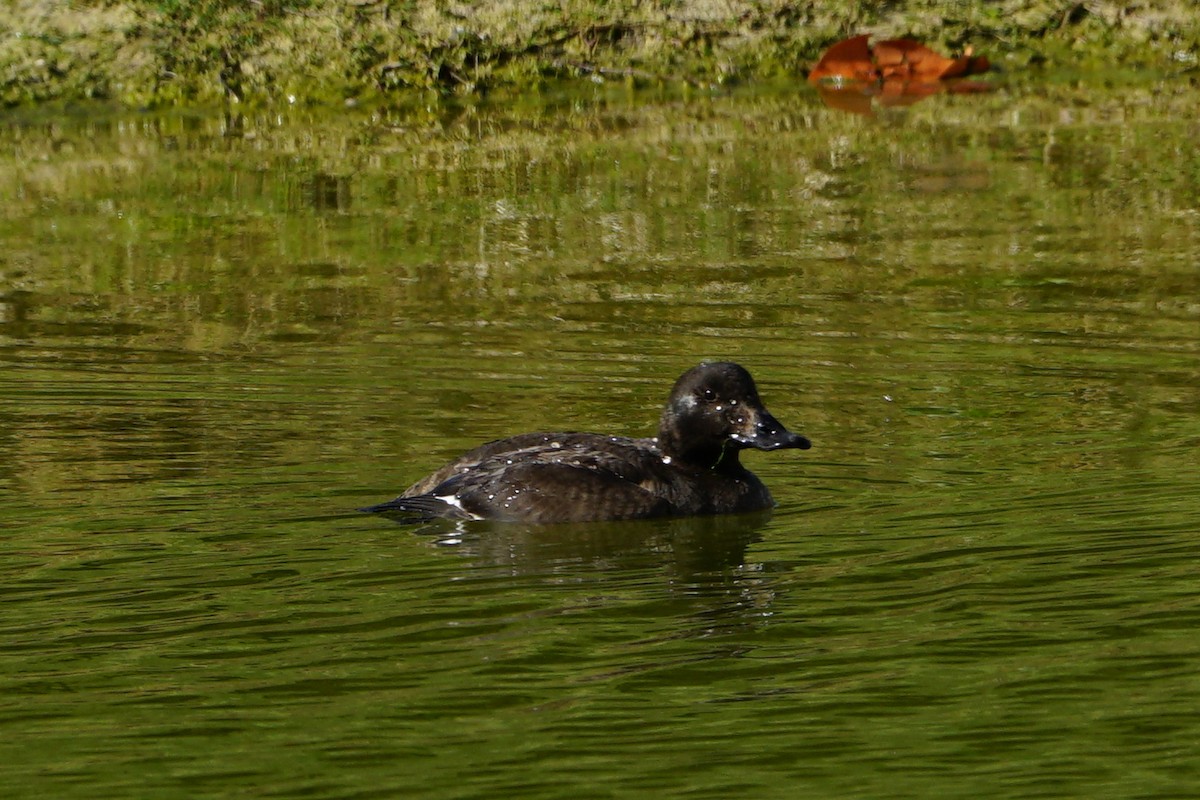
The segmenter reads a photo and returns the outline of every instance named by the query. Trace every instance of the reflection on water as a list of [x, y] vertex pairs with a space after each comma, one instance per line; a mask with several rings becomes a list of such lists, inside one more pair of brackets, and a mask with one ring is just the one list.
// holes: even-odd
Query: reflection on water
[[721, 516], [593, 524], [529, 525], [514, 523], [459, 522], [440, 521], [416, 527], [419, 533], [432, 536], [439, 545], [456, 548], [480, 565], [489, 564], [519, 573], [541, 573], [563, 565], [570, 567], [591, 566], [600, 569], [644, 569], [654, 567], [666, 570], [678, 580], [693, 581], [704, 575], [744, 565], [747, 546], [757, 539], [755, 532], [769, 521], [770, 512]]
[[774, 587], [762, 564], [747, 558], [747, 551], [771, 516], [769, 512], [718, 517], [543, 526], [507, 523], [441, 521], [419, 526], [416, 532], [468, 559], [472, 575], [491, 574], [570, 584], [608, 582], [605, 572], [623, 576], [639, 575], [642, 582], [658, 586], [670, 596], [686, 599], [690, 612], [674, 614], [670, 637], [711, 636], [717, 631], [754, 625], [773, 612]]
[[[1200, 428], [1200, 285], [1192, 89], [1146, 85], [1106, 91], [1050, 88], [935, 98], [875, 121], [827, 111], [814, 94], [654, 98], [547, 95], [539, 105], [358, 113], [334, 120], [275, 117], [42, 116], [10, 119], [0, 138], [0, 521], [5, 607], [0, 759], [16, 796], [228, 794], [263, 785], [282, 796], [557, 796], [584, 781], [595, 794], [814, 797], [1189, 796], [1200, 707], [1193, 563]], [[538, 528], [516, 525], [402, 527], [352, 510], [396, 491], [477, 442], [539, 428], [651, 435], [672, 379], [705, 356], [746, 362], [774, 413], [813, 434], [815, 449], [793, 459], [746, 456], [781, 505], [763, 516]]]

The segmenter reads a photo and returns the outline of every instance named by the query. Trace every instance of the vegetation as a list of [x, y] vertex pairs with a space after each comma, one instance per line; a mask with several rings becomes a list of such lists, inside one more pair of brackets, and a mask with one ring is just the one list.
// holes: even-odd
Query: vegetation
[[494, 0], [490, 2], [395, 0], [80, 0], [68, 4], [44, 0], [8, 4], [0, 24], [0, 101], [8, 105], [53, 100], [108, 99], [137, 107], [228, 100], [261, 104], [353, 102], [413, 88], [440, 94], [476, 94], [503, 87], [528, 88], [563, 77], [595, 77], [708, 85], [803, 73], [829, 44], [855, 33], [914, 37], [948, 53], [969, 46], [1010, 67], [1114, 64], [1194, 71], [1200, 38], [1200, 20], [1190, 0], [998, 0], [984, 4], [942, 0], [663, 0], [559, 0]]

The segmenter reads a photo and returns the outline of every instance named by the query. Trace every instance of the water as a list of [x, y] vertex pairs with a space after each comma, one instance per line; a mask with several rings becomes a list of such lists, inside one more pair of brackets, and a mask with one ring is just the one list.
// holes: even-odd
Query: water
[[[0, 631], [0, 754], [8, 796], [547, 797], [1189, 797], [1200, 788], [1200, 605], [1195, 590], [1200, 428], [1200, 200], [1194, 88], [1170, 84], [1100, 85], [1013, 87], [989, 96], [941, 97], [865, 119], [827, 109], [806, 89], [683, 98], [606, 91], [543, 96], [537, 103], [314, 116], [9, 115], [0, 147]], [[647, 435], [673, 378], [703, 357], [735, 358], [752, 369], [775, 416], [814, 440], [814, 450], [747, 456], [781, 504], [765, 516], [544, 528], [501, 526], [403, 528], [356, 513], [481, 440], [553, 427]]]

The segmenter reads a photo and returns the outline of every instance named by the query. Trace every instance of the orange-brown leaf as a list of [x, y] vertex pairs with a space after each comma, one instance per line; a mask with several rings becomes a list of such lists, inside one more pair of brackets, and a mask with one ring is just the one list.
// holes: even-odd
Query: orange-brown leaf
[[963, 56], [956, 59], [951, 60], [949, 64], [938, 77], [944, 79], [958, 77], [968, 74], [973, 60], [970, 56]]
[[809, 81], [815, 81], [831, 77], [839, 77], [855, 80], [874, 80], [877, 76], [868, 43], [869, 35], [860, 35], [843, 40], [831, 46], [809, 74]]
[[954, 68], [954, 60], [946, 58], [921, 43], [908, 39], [880, 41], [873, 48], [876, 63], [881, 66], [907, 66], [907, 72], [914, 80], [925, 81], [937, 80], [949, 69]]
[[966, 55], [952, 61], [952, 65], [939, 77], [943, 79], [956, 78], [987, 72], [990, 68], [990, 64], [987, 58], [983, 56], [973, 57]]
[[986, 56], [981, 56], [972, 57], [970, 66], [965, 75], [981, 74], [990, 70], [990, 63]]
[[[964, 81], [942, 83], [943, 79], [957, 78], [985, 72], [991, 67], [985, 56], [974, 56], [970, 47], [959, 58], [946, 58], [923, 44], [911, 39], [884, 40], [872, 46], [867, 35], [859, 35], [836, 43], [829, 48], [809, 74], [809, 80], [817, 84], [822, 97], [829, 106], [856, 113], [871, 113], [872, 97], [884, 105], [907, 105], [939, 91], [966, 92], [988, 91], [991, 87], [987, 84]], [[819, 83], [825, 78], [838, 77], [859, 85], [830, 86]]]

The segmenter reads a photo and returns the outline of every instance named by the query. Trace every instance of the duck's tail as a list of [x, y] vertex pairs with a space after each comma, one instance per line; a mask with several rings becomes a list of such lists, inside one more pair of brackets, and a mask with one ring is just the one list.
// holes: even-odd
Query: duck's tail
[[357, 509], [362, 512], [383, 514], [405, 523], [425, 522], [440, 519], [477, 519], [477, 517], [467, 512], [460, 507], [434, 495], [425, 494], [412, 497], [403, 496], [378, 504]]

